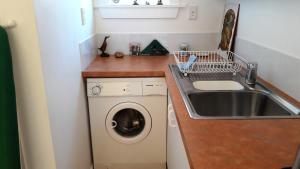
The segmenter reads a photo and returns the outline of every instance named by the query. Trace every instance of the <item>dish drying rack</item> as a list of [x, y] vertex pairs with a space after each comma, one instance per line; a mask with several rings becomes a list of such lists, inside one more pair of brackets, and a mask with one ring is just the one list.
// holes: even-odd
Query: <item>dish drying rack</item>
[[247, 69], [247, 61], [241, 57], [234, 53], [229, 51], [175, 51], [174, 54], [175, 60], [180, 71], [186, 76], [189, 74], [202, 73], [233, 73], [233, 75], [237, 75], [235, 74], [239, 72], [244, 68]]

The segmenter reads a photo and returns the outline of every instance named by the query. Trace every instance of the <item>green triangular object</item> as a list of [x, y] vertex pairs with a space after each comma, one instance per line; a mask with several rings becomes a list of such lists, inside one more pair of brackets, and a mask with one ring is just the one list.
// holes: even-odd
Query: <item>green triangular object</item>
[[162, 46], [158, 40], [154, 40], [140, 53], [143, 55], [152, 55], [150, 56], [157, 55], [165, 55], [169, 54], [169, 52], [163, 45]]

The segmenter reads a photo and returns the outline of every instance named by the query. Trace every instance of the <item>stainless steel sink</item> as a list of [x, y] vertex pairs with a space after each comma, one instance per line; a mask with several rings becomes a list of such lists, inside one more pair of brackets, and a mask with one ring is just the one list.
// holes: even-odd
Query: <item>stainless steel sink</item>
[[188, 94], [188, 98], [195, 111], [199, 116], [214, 117], [226, 117], [243, 116], [247, 117], [256, 116], [290, 116], [293, 114], [281, 106], [273, 99], [268, 95], [260, 92], [252, 91], [244, 91], [238, 92], [232, 91], [223, 91], [221, 92], [212, 92], [194, 93]]
[[[251, 86], [247, 85], [242, 77], [238, 75], [234, 76], [231, 74], [202, 74], [187, 76], [182, 75], [176, 65], [169, 65], [178, 86], [188, 111], [191, 118], [196, 119], [237, 119], [282, 118], [300, 118], [299, 114], [300, 110], [295, 107], [259, 83]], [[209, 91], [196, 89], [193, 83], [200, 80], [218, 80], [222, 81], [231, 80], [238, 82], [244, 86], [244, 90], [229, 90]]]

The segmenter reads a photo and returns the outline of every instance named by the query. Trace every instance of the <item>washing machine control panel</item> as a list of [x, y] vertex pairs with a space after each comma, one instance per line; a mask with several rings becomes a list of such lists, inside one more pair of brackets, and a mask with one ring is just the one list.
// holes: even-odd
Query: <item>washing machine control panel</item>
[[93, 87], [92, 87], [91, 91], [93, 95], [96, 95], [94, 96], [99, 95], [100, 95], [102, 87], [103, 86], [98, 85], [100, 86], [97, 85]]
[[153, 79], [149, 78], [151, 79], [144, 79], [143, 84], [143, 95], [146, 96], [157, 95], [161, 95], [166, 96], [167, 94], [167, 86], [165, 82], [165, 79]]
[[108, 79], [88, 79], [87, 84], [87, 93], [88, 97], [112, 96], [142, 96], [163, 95], [167, 95], [167, 88], [166, 83], [164, 78], [131, 78], [133, 79], [117, 78], [112, 79], [106, 78]]
[[93, 82], [95, 83], [87, 83], [87, 95], [90, 97], [96, 96], [100, 96], [100, 95], [102, 91], [103, 85], [99, 83]]
[[97, 82], [90, 82], [89, 84], [88, 82], [87, 89], [88, 95], [89, 97], [104, 96], [137, 96], [142, 95], [142, 82]]

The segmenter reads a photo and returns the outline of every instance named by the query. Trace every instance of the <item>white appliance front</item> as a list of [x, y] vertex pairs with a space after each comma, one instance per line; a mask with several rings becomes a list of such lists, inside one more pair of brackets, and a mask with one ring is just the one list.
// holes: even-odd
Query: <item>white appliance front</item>
[[[131, 78], [129, 79], [88, 79], [88, 93], [96, 85], [100, 87], [100, 92], [91, 92], [88, 98], [89, 104], [91, 130], [94, 162], [94, 169], [166, 169], [166, 143], [167, 101], [165, 80], [162, 78], [148, 78], [144, 79], [138, 78]], [[106, 89], [105, 96], [101, 96], [101, 91], [105, 91], [105, 83], [109, 83], [111, 89], [111, 86], [117, 87], [117, 82], [121, 82], [122, 89], [117, 89], [113, 90], [113, 96], [110, 96]], [[147, 88], [146, 96], [142, 94], [143, 88]], [[154, 87], [154, 94], [151, 93], [151, 87]], [[134, 91], [134, 96], [129, 92]], [[121, 92], [119, 96], [117, 91]], [[154, 83], [150, 84], [152, 80]]]

